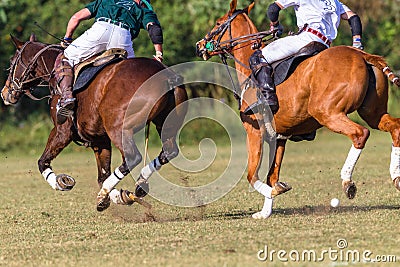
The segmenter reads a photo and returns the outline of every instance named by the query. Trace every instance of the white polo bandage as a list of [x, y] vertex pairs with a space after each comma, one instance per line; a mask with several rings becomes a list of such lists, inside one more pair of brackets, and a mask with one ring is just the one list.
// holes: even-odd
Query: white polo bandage
[[159, 161], [158, 157], [156, 158], [144, 167], [141, 170], [141, 177], [142, 177], [147, 180], [155, 171], [160, 169], [161, 168], [161, 164]]
[[124, 177], [124, 176], [119, 169], [120, 168], [116, 168], [114, 172], [105, 180], [102, 186], [102, 188], [107, 190], [109, 193]]
[[390, 172], [392, 180], [393, 180], [398, 177], [400, 177], [400, 147], [395, 147], [392, 145], [391, 157], [390, 166]]
[[254, 186], [253, 186], [255, 190], [267, 198], [271, 198], [272, 187], [271, 187], [264, 183], [259, 180], [257, 180], [254, 184]]
[[349, 152], [346, 160], [341, 171], [341, 179], [346, 180], [351, 180], [353, 171], [355, 166], [362, 151], [362, 149], [358, 149], [354, 147], [354, 145], [353, 144]]
[[58, 190], [57, 182], [56, 180], [56, 176], [54, 172], [53, 172], [51, 168], [48, 168], [42, 172], [42, 175], [44, 178], [49, 184], [53, 189]]

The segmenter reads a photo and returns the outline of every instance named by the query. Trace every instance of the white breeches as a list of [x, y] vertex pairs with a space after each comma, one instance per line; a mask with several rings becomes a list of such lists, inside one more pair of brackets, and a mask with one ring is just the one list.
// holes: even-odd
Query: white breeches
[[131, 36], [129, 30], [120, 27], [103, 21], [99, 21], [94, 23], [91, 27], [75, 40], [64, 50], [64, 54], [68, 59], [71, 66], [73, 66], [94, 55], [105, 50], [113, 48], [120, 48], [125, 49], [128, 53], [128, 58], [135, 57], [132, 45]]
[[325, 44], [320, 38], [313, 34], [309, 32], [302, 32], [301, 34], [288, 36], [274, 41], [262, 49], [262, 53], [267, 62], [271, 64], [277, 61], [284, 59], [293, 55], [299, 51], [302, 48], [311, 42], [316, 41]]

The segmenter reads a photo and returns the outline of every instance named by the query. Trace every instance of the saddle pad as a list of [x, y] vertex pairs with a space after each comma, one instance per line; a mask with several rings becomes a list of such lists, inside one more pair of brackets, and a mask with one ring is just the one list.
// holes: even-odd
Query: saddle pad
[[284, 82], [295, 70], [300, 63], [306, 59], [312, 56], [313, 55], [304, 55], [302, 56], [292, 57], [279, 63], [279, 64], [274, 67], [274, 82], [276, 86]]
[[282, 61], [273, 64], [274, 70], [274, 82], [276, 86], [285, 81], [295, 70], [300, 63], [306, 59], [313, 56], [328, 48], [325, 45], [318, 42], [310, 42], [307, 46], [303, 47], [300, 51], [291, 57]]
[[103, 68], [111, 64], [114, 64], [124, 59], [120, 57], [117, 57], [99, 66], [94, 66], [92, 65], [84, 67], [84, 68], [80, 73], [77, 78], [73, 87], [73, 93], [77, 93], [85, 89], [89, 84]]

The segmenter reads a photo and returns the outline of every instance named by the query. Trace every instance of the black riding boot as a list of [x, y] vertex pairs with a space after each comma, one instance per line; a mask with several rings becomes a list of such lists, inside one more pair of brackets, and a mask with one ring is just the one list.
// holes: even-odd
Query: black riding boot
[[250, 114], [257, 113], [258, 106], [262, 105], [262, 107], [269, 106], [269, 107], [274, 115], [278, 111], [279, 107], [277, 96], [276, 94], [274, 81], [272, 76], [273, 70], [272, 66], [266, 62], [262, 55], [261, 50], [258, 50], [250, 57], [249, 62], [253, 77], [257, 80], [257, 85], [260, 89], [263, 96], [259, 100], [259, 101], [251, 105], [246, 109], [244, 113], [249, 115]]
[[66, 121], [68, 117], [72, 117], [74, 112], [75, 104], [75, 98], [73, 97], [72, 90], [74, 75], [72, 68], [68, 62], [66, 57], [61, 53], [57, 58], [55, 64], [55, 78], [57, 82], [57, 87], [60, 93], [61, 93], [61, 97], [57, 106], [57, 123], [62, 124]]

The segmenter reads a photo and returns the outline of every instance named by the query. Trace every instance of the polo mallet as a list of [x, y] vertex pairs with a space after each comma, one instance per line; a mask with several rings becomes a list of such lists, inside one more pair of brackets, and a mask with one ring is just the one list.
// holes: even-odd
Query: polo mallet
[[142, 166], [146, 166], [146, 160], [148, 152], [148, 148], [149, 134], [149, 121], [146, 125], [145, 134], [145, 140], [144, 157], [143, 163], [144, 165]]

